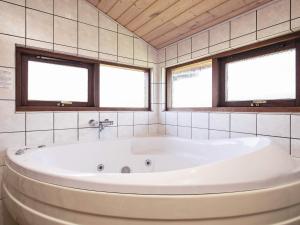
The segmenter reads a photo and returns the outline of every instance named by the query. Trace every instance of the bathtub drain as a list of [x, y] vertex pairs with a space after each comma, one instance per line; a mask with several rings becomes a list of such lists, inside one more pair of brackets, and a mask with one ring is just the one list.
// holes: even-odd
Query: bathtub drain
[[130, 173], [131, 171], [130, 167], [126, 166], [124, 166], [123, 168], [122, 166], [121, 173]]
[[97, 169], [99, 172], [104, 170], [104, 165], [103, 164], [99, 164], [98, 166], [97, 164]]

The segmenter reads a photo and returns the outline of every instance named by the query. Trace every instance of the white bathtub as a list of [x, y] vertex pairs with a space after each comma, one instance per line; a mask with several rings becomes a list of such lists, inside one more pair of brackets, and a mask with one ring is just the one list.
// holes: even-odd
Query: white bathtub
[[[300, 224], [300, 163], [279, 147], [266, 138], [247, 138], [205, 141], [194, 141], [176, 138], [162, 137], [151, 137], [123, 140], [119, 140], [59, 146], [50, 146], [23, 150], [13, 149], [8, 150], [6, 160], [7, 169], [4, 179], [5, 202], [15, 218], [21, 224], [54, 224], [68, 224], [71, 220], [74, 224], [164, 224], [173, 220], [172, 224], [228, 224], [239, 224], [274, 224], [278, 222], [285, 224]], [[225, 208], [214, 213], [209, 211], [195, 214], [195, 207], [201, 210], [206, 203], [213, 211], [216, 203]], [[247, 204], [254, 199], [265, 202], [260, 206], [255, 203], [247, 206], [248, 210], [240, 209], [236, 206]], [[99, 219], [89, 223], [92, 219], [79, 216], [84, 213], [99, 215]], [[71, 212], [81, 212], [75, 215], [81, 219], [75, 222], [65, 216]], [[71, 204], [73, 198], [81, 202], [84, 206]], [[278, 194], [287, 198], [274, 203]], [[130, 168], [130, 173], [121, 173], [123, 167]], [[96, 202], [106, 202], [106, 207], [98, 206]], [[170, 207], [178, 210], [171, 214]], [[119, 218], [127, 218], [122, 223]], [[61, 216], [60, 222], [55, 220]], [[122, 207], [116, 206], [117, 201]], [[132, 211], [125, 210], [128, 206]], [[221, 223], [214, 223], [219, 219]], [[299, 196], [290, 196], [292, 193]], [[252, 217], [257, 214], [256, 219]], [[48, 208], [44, 210], [46, 204]], [[143, 212], [141, 216], [140, 208]]]

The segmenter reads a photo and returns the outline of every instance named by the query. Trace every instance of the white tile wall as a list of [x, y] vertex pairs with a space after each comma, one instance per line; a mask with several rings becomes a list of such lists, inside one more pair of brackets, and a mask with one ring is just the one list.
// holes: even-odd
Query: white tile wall
[[[5, 119], [0, 119], [0, 166], [3, 165], [4, 150], [9, 147], [14, 147], [27, 145], [56, 144], [75, 143], [79, 141], [91, 141], [100, 140], [124, 137], [155, 135], [166, 128], [158, 126], [159, 104], [153, 108], [153, 112], [144, 112], [140, 113], [126, 112], [42, 112], [15, 113], [15, 87], [14, 83], [15, 61], [15, 44], [38, 47], [61, 52], [92, 57], [98, 59], [139, 65], [152, 68], [152, 83], [159, 82], [158, 73], [158, 55], [157, 50], [138, 38], [117, 23], [109, 18], [85, 0], [76, 1], [72, 0], [27, 0], [25, 9], [25, 0], [16, 0], [6, 1], [0, 0], [0, 71], [5, 73], [7, 77], [11, 79], [9, 88], [0, 90], [0, 117]], [[89, 128], [88, 121], [92, 119], [100, 119], [108, 119], [115, 122], [111, 127], [106, 127], [100, 136], [97, 128]], [[155, 92], [159, 90], [159, 83]]]
[[[192, 59], [199, 59], [213, 54], [249, 44], [258, 41], [291, 32], [300, 29], [300, 5], [298, 0], [275, 0], [251, 11], [193, 35], [164, 48], [158, 50], [159, 71], [163, 71], [168, 66], [180, 64], [183, 59], [189, 61], [190, 50], [184, 49], [184, 47], [191, 47]], [[282, 114], [244, 113], [225, 113], [203, 112], [191, 112], [191, 125], [187, 125], [182, 118], [185, 113], [177, 112], [164, 112], [164, 100], [159, 99], [161, 106], [159, 116], [159, 133], [162, 135], [180, 136], [190, 138], [184, 131], [191, 127], [191, 137], [194, 139], [206, 139], [244, 137], [250, 137], [258, 135], [269, 137], [281, 145], [287, 152], [292, 151], [295, 155], [299, 154], [297, 150], [298, 147], [297, 142], [300, 137], [300, 123], [297, 115], [291, 115], [291, 113]], [[160, 75], [161, 88], [165, 88], [165, 75]], [[191, 46], [189, 44], [189, 40], [191, 40]]]

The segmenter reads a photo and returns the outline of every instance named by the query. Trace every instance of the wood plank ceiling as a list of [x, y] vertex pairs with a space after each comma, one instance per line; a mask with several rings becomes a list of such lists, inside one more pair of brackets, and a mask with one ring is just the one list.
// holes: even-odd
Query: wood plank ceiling
[[238, 15], [271, 1], [272, 0], [87, 0], [92, 4], [119, 23], [158, 49], [205, 29], [227, 20]]

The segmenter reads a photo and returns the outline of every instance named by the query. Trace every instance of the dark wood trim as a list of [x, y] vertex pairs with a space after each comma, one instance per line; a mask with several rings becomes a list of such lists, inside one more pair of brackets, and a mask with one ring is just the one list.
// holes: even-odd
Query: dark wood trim
[[[239, 61], [245, 59], [257, 57], [263, 55], [269, 54], [290, 49], [296, 48], [296, 44], [297, 40], [289, 40], [291, 41], [286, 41], [251, 50], [246, 52], [239, 53], [222, 58], [218, 58], [219, 63], [218, 66], [219, 68], [220, 86], [219, 102], [218, 106], [223, 107], [249, 107], [254, 101], [226, 101], [226, 64], [232, 62]], [[274, 99], [272, 100], [267, 100], [266, 103], [261, 103], [260, 106], [267, 107], [289, 107], [298, 106], [296, 99]], [[299, 92], [300, 86], [296, 84], [296, 91]], [[300, 63], [295, 63], [298, 64]]]
[[219, 98], [221, 90], [220, 91], [221, 86], [220, 85], [220, 81], [219, 60], [217, 58], [213, 58], [212, 61], [212, 105], [213, 107], [217, 107], [219, 104], [219, 102], [220, 98]]
[[184, 111], [195, 112], [254, 112], [252, 113], [259, 112], [271, 112], [269, 113], [276, 112], [293, 112], [297, 113], [300, 112], [300, 107], [205, 107], [201, 108], [173, 108], [165, 110], [166, 111], [176, 111], [181, 112], [179, 111], [186, 112]]
[[[210, 56], [166, 68], [166, 111], [210, 111], [233, 112], [300, 112], [300, 38], [300, 31], [271, 39], [258, 42], [245, 46]], [[251, 102], [247, 101], [243, 102], [225, 102], [225, 62], [234, 61], [240, 59], [268, 53], [286, 49], [295, 48], [296, 46], [296, 100], [270, 100], [265, 104], [258, 107], [249, 107]], [[170, 80], [172, 70], [181, 67], [207, 60], [212, 60], [212, 102], [213, 107], [203, 108], [170, 108], [171, 94]]]
[[[103, 61], [77, 56], [77, 55], [55, 52], [39, 48], [29, 48], [23, 45], [16, 44], [16, 111], [151, 111], [151, 77], [150, 68], [146, 68], [135, 66]], [[88, 102], [84, 103], [80, 102], [72, 102], [72, 106], [66, 104], [62, 107], [56, 105], [60, 102], [52, 101], [28, 101], [28, 73], [28, 59], [48, 63], [50, 63], [82, 67], [87, 68], [89, 72], [88, 77]], [[143, 70], [148, 78], [148, 106], [145, 108], [101, 108], [99, 104], [99, 64], [105, 64], [132, 69]]]

